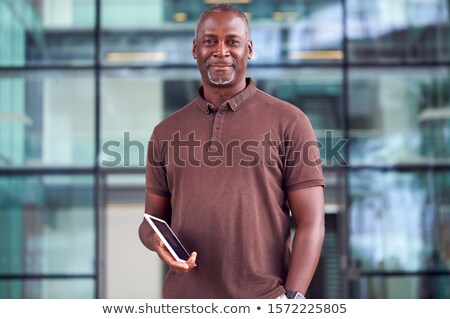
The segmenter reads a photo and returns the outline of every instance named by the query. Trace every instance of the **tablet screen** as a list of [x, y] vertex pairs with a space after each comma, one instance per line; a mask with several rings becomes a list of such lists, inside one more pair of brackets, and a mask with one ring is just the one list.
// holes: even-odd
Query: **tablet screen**
[[154, 224], [162, 235], [166, 240], [171, 247], [179, 258], [186, 261], [190, 256], [189, 255], [181, 243], [170, 228], [168, 224], [164, 221], [156, 218], [152, 216], [149, 216]]

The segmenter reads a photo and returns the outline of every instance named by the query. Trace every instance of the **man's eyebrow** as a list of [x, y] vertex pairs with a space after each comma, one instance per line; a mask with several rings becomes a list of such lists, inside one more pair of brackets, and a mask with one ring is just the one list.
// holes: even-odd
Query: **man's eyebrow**
[[242, 38], [245, 36], [239, 33], [229, 33], [231, 34], [227, 34], [226, 37], [237, 37]]
[[[225, 34], [226, 39], [227, 38], [231, 37], [235, 37], [244, 38], [245, 35], [238, 33], [228, 33], [230, 34]], [[219, 35], [215, 33], [210, 32], [212, 33], [205, 33], [199, 35], [202, 37], [216, 37]]]
[[218, 35], [214, 33], [204, 33], [199, 35], [202, 37], [215, 37]]

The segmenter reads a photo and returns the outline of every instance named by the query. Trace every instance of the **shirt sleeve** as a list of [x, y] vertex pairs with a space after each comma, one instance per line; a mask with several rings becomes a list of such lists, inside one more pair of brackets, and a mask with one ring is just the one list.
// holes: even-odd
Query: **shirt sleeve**
[[163, 151], [156, 135], [155, 130], [151, 136], [150, 140], [148, 144], [146, 167], [146, 192], [152, 193], [161, 196], [170, 197], [171, 195], [168, 185], [167, 178], [167, 169], [164, 156], [162, 155]]
[[305, 114], [301, 114], [286, 128], [284, 139], [284, 151], [285, 157], [284, 162], [283, 181], [283, 185], [286, 192], [290, 192], [298, 189], [316, 186], [325, 186], [322, 169], [320, 154], [316, 137], [309, 120]]

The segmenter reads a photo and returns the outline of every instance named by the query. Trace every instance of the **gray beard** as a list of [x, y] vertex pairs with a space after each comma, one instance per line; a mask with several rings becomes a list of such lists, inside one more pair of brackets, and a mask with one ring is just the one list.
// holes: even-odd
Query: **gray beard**
[[235, 77], [235, 72], [234, 69], [230, 79], [228, 80], [224, 80], [221, 78], [217, 80], [213, 80], [211, 75], [209, 71], [208, 73], [208, 77], [211, 82], [212, 83], [216, 85], [223, 86], [223, 85], [227, 85], [233, 81]]

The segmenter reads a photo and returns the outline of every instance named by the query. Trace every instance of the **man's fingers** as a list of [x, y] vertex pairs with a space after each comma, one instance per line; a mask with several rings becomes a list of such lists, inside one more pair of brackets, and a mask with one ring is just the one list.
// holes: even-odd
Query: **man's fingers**
[[181, 262], [176, 262], [176, 265], [172, 266], [172, 269], [178, 273], [187, 273], [197, 266], [196, 262], [197, 254], [196, 252], [193, 252], [189, 258], [185, 263]]
[[188, 262], [186, 263], [190, 265], [189, 266], [193, 268], [197, 266], [196, 264], [197, 252], [194, 251], [186, 262]]
[[175, 260], [165, 245], [155, 233], [153, 239], [156, 245], [156, 251], [162, 260], [177, 273], [187, 273], [192, 269], [197, 266], [196, 263], [197, 253], [194, 251], [186, 262], [179, 262]]

